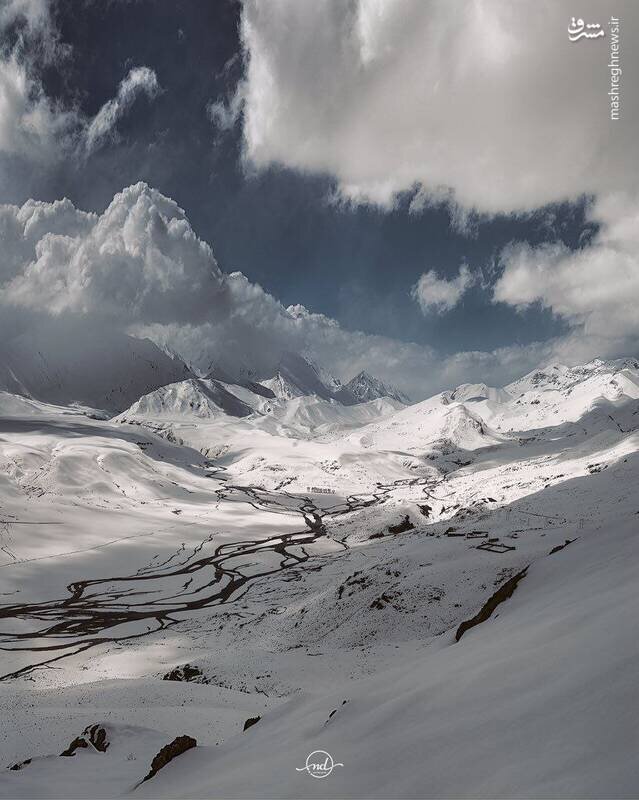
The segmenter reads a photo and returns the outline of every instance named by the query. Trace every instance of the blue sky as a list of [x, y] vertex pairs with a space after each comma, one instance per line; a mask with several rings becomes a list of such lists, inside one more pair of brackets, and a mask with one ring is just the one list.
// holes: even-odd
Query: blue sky
[[[153, 72], [157, 87], [145, 85], [124, 103], [99, 146], [83, 152], [81, 157], [34, 158], [27, 148], [3, 148], [0, 131], [0, 203], [22, 204], [29, 198], [51, 201], [67, 196], [78, 209], [102, 212], [121, 189], [142, 180], [179, 204], [197, 235], [210, 244], [222, 272], [240, 271], [286, 305], [298, 304], [337, 321], [345, 329], [425, 346], [443, 358], [471, 351], [494, 353], [499, 348], [532, 347], [525, 361], [547, 356], [542, 344], [565, 341], [583, 324], [583, 311], [561, 310], [561, 303], [541, 292], [519, 297], [520, 285], [503, 290], [497, 303], [495, 286], [506, 266], [502, 257], [511, 242], [532, 251], [549, 242], [566, 253], [586, 251], [603, 223], [591, 213], [600, 191], [572, 174], [544, 182], [544, 162], [539, 150], [505, 152], [504, 175], [489, 171], [484, 176], [486, 191], [472, 176], [475, 160], [489, 159], [479, 144], [473, 153], [474, 132], [470, 127], [444, 157], [469, 164], [463, 173], [453, 164], [449, 173], [453, 202], [417, 202], [429, 185], [413, 162], [414, 180], [405, 178], [405, 165], [374, 150], [380, 143], [362, 133], [362, 181], [353, 192], [351, 163], [358, 160], [358, 143], [341, 142], [343, 122], [335, 126], [331, 104], [325, 99], [334, 74], [318, 70], [327, 85], [316, 87], [317, 66], [334, 62], [329, 51], [333, 41], [314, 35], [318, 52], [311, 52], [305, 39], [313, 25], [344, 27], [344, 4], [317, 4], [317, 17], [287, 3], [272, 7], [267, 24], [254, 2], [31, 2], [48, 10], [46, 22], [34, 34], [19, 14], [3, 29], [3, 54], [6, 62], [12, 54], [37, 75], [37, 88], [50, 107], [73, 113], [77, 126], [86, 125], [116, 96], [123, 79], [139, 66]], [[293, 110], [260, 133], [259, 147], [249, 131], [254, 130], [260, 101], [260, 59], [250, 50], [273, 48], [269, 66], [275, 76], [277, 95], [270, 102], [283, 101]], [[464, 264], [473, 279], [451, 307], [420, 305], [410, 291], [425, 272], [453, 283]], [[359, 80], [349, 76], [347, 63], [336, 77], [356, 81], [352, 96], [336, 96], [352, 129], [360, 130], [368, 112]], [[406, 129], [421, 122], [410, 118], [381, 141], [389, 150], [413, 147], [413, 140], [404, 139]], [[529, 196], [517, 188], [518, 174], [507, 159], [541, 177]], [[376, 180], [400, 181], [389, 196], [380, 199], [366, 184], [378, 161]], [[609, 354], [628, 346], [625, 330], [604, 347]], [[317, 90], [317, 127], [303, 99]], [[317, 141], [298, 142], [309, 124], [320, 129]], [[424, 31], [424, 47], [442, 11], [435, 9]], [[379, 29], [372, 42], [400, 23], [374, 20]], [[43, 41], [55, 42], [55, 54], [42, 58]], [[370, 126], [385, 123], [371, 103]], [[439, 81], [439, 74], [419, 76], [426, 87]], [[557, 123], [558, 138], [570, 123], [570, 114]], [[399, 69], [395, 60], [379, 75], [392, 76]], [[416, 24], [424, 24], [420, 4], [413, 6]], [[441, 145], [434, 138], [423, 162]], [[369, 97], [377, 91], [380, 79], [365, 90]], [[546, 141], [547, 131], [539, 127], [539, 144]], [[483, 121], [482, 107], [468, 112]], [[428, 167], [439, 180], [439, 165]], [[210, 112], [216, 102], [221, 116]]]

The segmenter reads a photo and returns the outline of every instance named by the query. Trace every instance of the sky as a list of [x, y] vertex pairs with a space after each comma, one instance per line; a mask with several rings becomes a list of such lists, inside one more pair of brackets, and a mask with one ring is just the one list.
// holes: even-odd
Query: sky
[[[0, 310], [4, 340], [43, 319], [73, 315], [92, 325], [116, 326], [170, 346], [202, 370], [212, 363], [262, 377], [274, 368], [283, 349], [303, 350], [343, 380], [364, 368], [419, 398], [460, 381], [505, 382], [542, 363], [636, 354], [639, 337], [639, 164], [637, 4], [584, 0], [577, 11], [587, 21], [602, 23], [603, 37], [569, 42], [570, 9], [565, 3], [540, 0], [462, 0], [454, 6], [441, 0], [274, 0], [260, 2], [0, 0]], [[609, 118], [611, 13], [620, 18], [622, 119]]]

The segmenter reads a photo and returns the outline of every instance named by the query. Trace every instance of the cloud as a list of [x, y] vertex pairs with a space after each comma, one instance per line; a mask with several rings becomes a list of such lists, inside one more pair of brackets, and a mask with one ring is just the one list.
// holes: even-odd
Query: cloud
[[525, 243], [513, 243], [501, 253], [500, 260], [503, 272], [494, 287], [493, 299], [522, 309], [537, 303], [566, 320], [581, 335], [603, 343], [607, 340], [625, 340], [637, 347], [639, 339], [639, 195], [632, 196], [618, 192], [599, 197], [590, 207], [588, 220], [599, 226], [596, 234], [584, 248], [572, 251], [559, 241], [534, 248]]
[[244, 104], [243, 84], [239, 83], [237, 87], [228, 100], [220, 99], [216, 101], [212, 101], [207, 104], [206, 109], [209, 118], [215, 127], [222, 131], [228, 131], [233, 128], [241, 116]]
[[27, 159], [41, 165], [57, 154], [63, 145], [68, 144], [79, 122], [75, 109], [61, 109], [46, 96], [39, 74], [39, 67], [60, 62], [64, 58], [65, 49], [61, 44], [51, 19], [48, 0], [9, 0], [0, 6], [0, 44], [4, 45], [0, 50], [0, 154]]
[[[120, 192], [101, 215], [80, 213], [67, 201], [58, 204], [28, 203], [20, 209], [13, 206], [2, 207], [0, 217], [10, 234], [7, 243], [7, 261], [15, 275], [3, 287], [4, 302], [57, 315], [65, 313], [83, 314], [116, 320], [123, 324], [147, 322], [194, 322], [217, 313], [227, 313], [229, 289], [208, 244], [197, 238], [183, 212], [176, 203], [140, 182]], [[16, 268], [16, 264], [26, 253], [28, 257]]]
[[159, 93], [160, 88], [155, 71], [147, 67], [137, 67], [130, 70], [126, 77], [121, 81], [115, 97], [104, 104], [89, 124], [85, 136], [85, 143], [87, 151], [93, 151], [107, 139], [113, 137], [118, 120], [125, 114], [139, 95], [146, 94], [148, 98], [152, 99]]
[[[403, 388], [415, 400], [462, 382], [482, 381], [499, 385], [554, 359], [576, 364], [597, 355], [620, 355], [633, 329], [632, 298], [637, 296], [634, 283], [615, 284], [624, 276], [622, 255], [636, 254], [638, 205], [612, 196], [594, 206], [592, 214], [602, 227], [589, 249], [597, 259], [621, 258], [611, 274], [613, 287], [603, 287], [604, 277], [587, 290], [602, 297], [597, 316], [589, 317], [565, 289], [566, 281], [559, 288], [533, 271], [536, 257], [504, 254], [504, 270], [495, 289], [495, 297], [518, 306], [540, 301], [557, 311], [561, 296], [574, 326], [569, 336], [550, 342], [508, 347], [489, 352], [465, 352], [442, 357], [433, 348], [344, 328], [335, 320], [299, 305], [283, 306], [279, 300], [238, 272], [226, 274], [219, 269], [210, 245], [196, 236], [183, 210], [172, 200], [141, 182], [118, 193], [102, 213], [84, 213], [67, 200], [48, 203], [30, 200], [22, 206], [0, 205], [0, 341], [6, 343], [26, 330], [71, 325], [74, 331], [111, 331], [146, 337], [179, 353], [203, 373], [215, 366], [234, 376], [260, 379], [272, 375], [283, 352], [290, 349], [308, 355], [344, 381], [363, 369]], [[464, 266], [454, 281], [433, 280], [439, 292], [436, 308], [452, 303], [471, 278]], [[549, 270], [583, 272], [584, 264], [563, 264], [568, 252], [552, 255]], [[605, 314], [615, 314], [614, 331], [605, 325]], [[605, 305], [612, 292], [616, 303]], [[585, 273], [594, 282], [596, 271]], [[425, 294], [427, 302], [434, 303], [433, 295]]]
[[183, 211], [175, 202], [141, 183], [119, 192], [102, 214], [85, 213], [66, 200], [49, 203], [30, 200], [22, 206], [0, 205], [0, 237], [4, 246], [0, 262], [0, 320], [11, 320], [3, 334], [9, 338], [28, 327], [46, 328], [47, 319], [72, 320], [75, 329], [106, 329], [146, 336], [174, 350], [204, 372], [215, 366], [237, 377], [263, 378], [272, 375], [284, 350], [306, 353], [345, 380], [363, 368], [403, 387], [417, 398], [438, 387], [437, 381], [456, 376], [456, 369], [440, 361], [431, 348], [342, 328], [337, 321], [299, 305], [284, 307], [278, 300], [240, 273], [221, 273], [210, 246], [197, 237]]
[[53, 21], [50, 0], [6, 0], [0, 3], [0, 182], [15, 184], [16, 175], [31, 174], [59, 165], [65, 159], [70, 160], [87, 155], [115, 137], [116, 125], [142, 93], [153, 99], [160, 91], [155, 71], [145, 66], [133, 68], [120, 83], [115, 97], [104, 104], [93, 119], [84, 114], [76, 104], [65, 106], [47, 95], [42, 78], [45, 68], [53, 67], [62, 74], [65, 60], [71, 56], [71, 48], [63, 43]]
[[41, 30], [49, 27], [51, 23], [50, 13], [50, 9], [48, 0], [5, 0], [0, 7], [0, 27], [4, 29], [18, 21], [22, 21], [27, 27], [31, 31]]
[[[609, 37], [570, 43], [567, 34], [568, 16], [564, 4], [552, 2], [497, 0], [465, 0], [463, 6], [443, 0], [356, 1], [351, 3], [244, 0], [241, 33], [246, 57], [243, 126], [247, 160], [260, 169], [275, 163], [298, 170], [335, 176], [343, 196], [390, 206], [397, 192], [421, 189], [422, 195], [453, 198], [459, 205], [485, 213], [529, 211], [543, 205], [616, 190], [636, 190], [639, 180], [635, 165], [639, 157], [639, 94], [628, 84], [639, 71], [639, 49], [623, 47], [622, 119], [609, 121]], [[605, 0], [582, 0], [578, 15], [607, 29], [611, 11], [622, 20], [621, 42], [639, 25], [639, 5], [631, 0], [619, 0], [613, 10]]]
[[31, 79], [25, 66], [14, 53], [0, 61], [0, 152], [13, 156], [27, 157], [36, 162], [46, 162], [59, 154], [63, 146], [68, 143], [78, 121], [74, 111], [57, 109], [44, 95], [41, 84], [36, 80]]
[[[0, 242], [2, 242], [2, 254], [0, 258], [0, 289], [22, 273], [28, 264], [36, 258], [36, 246], [46, 235], [75, 236], [86, 234], [95, 223], [97, 215], [83, 212], [76, 209], [70, 201], [65, 199], [51, 203], [29, 200], [21, 207], [9, 205], [0, 205]], [[5, 301], [9, 295], [4, 294]]]
[[475, 279], [466, 265], [462, 265], [456, 278], [449, 280], [442, 278], [433, 270], [423, 273], [411, 290], [411, 295], [418, 303], [424, 315], [431, 313], [443, 314], [451, 310], [457, 305], [468, 288], [473, 285]]

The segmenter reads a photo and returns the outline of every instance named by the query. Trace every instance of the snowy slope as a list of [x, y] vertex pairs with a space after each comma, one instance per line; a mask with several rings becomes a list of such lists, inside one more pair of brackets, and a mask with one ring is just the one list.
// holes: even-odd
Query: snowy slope
[[[281, 798], [316, 797], [424, 797], [634, 797], [637, 777], [636, 753], [639, 725], [634, 709], [639, 701], [639, 689], [629, 666], [637, 655], [639, 587], [635, 579], [636, 532], [627, 525], [534, 563], [511, 599], [501, 605], [498, 617], [472, 630], [457, 644], [450, 631], [425, 657], [408, 659], [399, 666], [320, 697], [297, 697], [276, 713], [270, 714], [248, 735], [238, 735], [218, 748], [199, 748], [181, 759], [163, 778], [135, 793], [142, 797], [257, 797], [262, 793]], [[320, 783], [296, 768], [304, 766], [307, 754], [320, 748], [344, 764]]]
[[507, 389], [501, 389], [490, 387], [483, 383], [478, 384], [462, 384], [452, 391], [445, 393], [446, 398], [451, 402], [470, 402], [482, 400], [488, 400], [498, 403], [508, 403], [512, 398]]
[[409, 401], [407, 396], [395, 387], [384, 384], [383, 382], [366, 372], [362, 371], [348, 382], [344, 388], [348, 392], [355, 398], [357, 402], [365, 402], [386, 397], [397, 401], [406, 405]]
[[262, 381], [262, 385], [272, 391], [278, 399], [288, 400], [293, 398], [314, 395], [324, 400], [334, 399], [346, 406], [386, 398], [405, 404], [411, 401], [399, 389], [385, 384], [380, 380], [363, 371], [344, 384], [317, 365], [297, 354], [285, 353], [282, 357], [277, 372], [272, 378]]
[[160, 418], [166, 417], [173, 418], [189, 417], [208, 418], [221, 414], [225, 414], [235, 417], [243, 417], [252, 414], [252, 408], [226, 389], [221, 383], [210, 379], [192, 379], [164, 386], [142, 397], [117, 418], [121, 420], [136, 419], [141, 417]]
[[374, 422], [352, 434], [350, 438], [367, 448], [387, 450], [396, 450], [401, 449], [409, 453], [421, 453], [426, 451], [455, 449], [472, 450], [493, 445], [500, 441], [499, 435], [488, 426], [475, 411], [471, 403], [468, 407], [461, 403], [450, 403], [445, 395], [439, 395], [399, 411], [391, 417], [379, 422]]
[[182, 361], [165, 353], [148, 339], [138, 339], [119, 333], [102, 329], [91, 332], [84, 327], [77, 330], [72, 323], [59, 324], [51, 329], [35, 329], [0, 345], [0, 390], [23, 395], [45, 402], [57, 404], [80, 403], [89, 406], [117, 412], [127, 407], [142, 395], [160, 386], [190, 377], [190, 371]]
[[[149, 393], [115, 420], [90, 419], [77, 410], [0, 394], [0, 571], [3, 577], [0, 694], [0, 738], [5, 764], [32, 762], [0, 774], [0, 797], [511, 797], [632, 797], [636, 792], [638, 613], [637, 486], [639, 471], [639, 369], [630, 362], [597, 362], [583, 367], [533, 374], [503, 390], [469, 384], [408, 407], [388, 398], [349, 406], [315, 395], [271, 399], [243, 385], [188, 379]], [[157, 749], [185, 733], [199, 743], [136, 789]], [[68, 759], [60, 754], [87, 725], [103, 724], [112, 745], [103, 753], [87, 748]], [[320, 748], [344, 764], [320, 782], [303, 771], [306, 756]], [[511, 596], [456, 642], [455, 633], [524, 570]], [[235, 417], [225, 409], [226, 392], [250, 414]], [[247, 719], [261, 718], [244, 732]]]
[[278, 399], [289, 399], [309, 395], [315, 395], [326, 400], [333, 398], [335, 385], [326, 384], [326, 376], [321, 374], [318, 368], [298, 354], [289, 352], [282, 355], [276, 374], [273, 378], [263, 381], [262, 384], [273, 392]]

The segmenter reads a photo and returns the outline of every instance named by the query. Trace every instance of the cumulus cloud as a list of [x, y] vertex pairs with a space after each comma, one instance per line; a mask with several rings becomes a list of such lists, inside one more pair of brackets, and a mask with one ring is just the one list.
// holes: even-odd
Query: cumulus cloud
[[484, 378], [491, 368], [503, 371], [508, 359], [471, 356], [442, 362], [431, 348], [342, 328], [337, 321], [299, 305], [284, 307], [278, 300], [240, 273], [225, 274], [219, 269], [210, 246], [195, 235], [182, 209], [173, 201], [142, 183], [119, 192], [102, 214], [82, 212], [67, 200], [48, 203], [30, 200], [22, 206], [0, 205], [0, 236], [3, 246], [0, 262], [0, 320], [4, 341], [31, 327], [46, 329], [48, 320], [71, 321], [74, 330], [112, 330], [147, 337], [176, 351], [202, 372], [219, 367], [232, 376], [260, 378], [272, 375], [283, 352], [291, 349], [309, 355], [345, 381], [362, 368], [400, 385], [416, 399], [472, 372], [471, 364], [480, 365]]
[[[600, 317], [588, 317], [568, 292], [539, 280], [531, 255], [526, 262], [504, 253], [504, 271], [494, 293], [501, 301], [521, 305], [540, 301], [557, 310], [562, 291], [567, 314], [576, 321], [573, 333], [553, 342], [503, 348], [492, 352], [464, 352], [443, 358], [432, 348], [343, 328], [336, 320], [298, 305], [286, 306], [241, 273], [225, 274], [219, 269], [210, 246], [196, 236], [183, 210], [173, 201], [142, 183], [120, 191], [102, 213], [85, 213], [66, 200], [48, 203], [31, 200], [22, 206], [0, 205], [0, 340], [5, 342], [31, 328], [46, 330], [51, 321], [72, 325], [74, 331], [114, 331], [148, 338], [175, 351], [203, 373], [218, 367], [232, 376], [259, 379], [272, 375], [284, 350], [305, 353], [345, 381], [363, 369], [396, 384], [417, 399], [467, 380], [502, 384], [542, 363], [558, 360], [576, 363], [598, 355], [617, 355], [631, 324], [620, 325], [614, 339], [603, 323], [607, 312], [630, 320], [635, 283], [627, 282], [605, 292], [600, 283], [588, 290], [601, 296]], [[589, 248], [597, 258], [608, 259], [615, 253], [636, 254], [638, 203], [631, 207], [613, 197], [593, 208], [593, 218], [601, 222], [600, 232]], [[453, 302], [454, 296], [471, 279], [464, 267], [453, 282], [436, 278], [439, 307]], [[553, 269], [562, 275], [581, 266], [562, 263], [570, 254], [553, 255]], [[626, 275], [621, 259], [615, 281]], [[617, 298], [617, 305], [605, 305], [612, 291]], [[590, 322], [589, 334], [584, 336], [583, 324]]]
[[626, 339], [638, 344], [639, 338], [639, 195], [630, 196], [623, 193], [614, 193], [597, 198], [589, 210], [589, 220], [599, 226], [598, 232], [585, 247], [572, 251], [559, 241], [534, 248], [525, 243], [513, 243], [502, 252], [500, 259], [503, 272], [494, 287], [494, 300], [522, 308], [537, 303], [565, 319], [584, 336], [600, 341]]
[[424, 315], [431, 313], [443, 314], [453, 309], [459, 302], [466, 291], [474, 282], [474, 278], [469, 269], [466, 265], [462, 265], [457, 276], [450, 280], [439, 277], [436, 271], [432, 270], [422, 274], [417, 282], [411, 289], [411, 295], [418, 303]]
[[4, 301], [27, 308], [47, 310], [52, 314], [73, 313], [88, 314], [118, 320], [124, 323], [194, 321], [226, 311], [229, 289], [209, 246], [195, 235], [182, 209], [173, 201], [141, 183], [119, 192], [101, 216], [78, 211], [67, 201], [57, 204], [35, 204], [31, 201], [21, 208], [4, 206], [1, 218], [14, 239], [7, 241], [8, 263], [13, 265], [25, 251], [32, 256], [3, 288]]
[[[621, 121], [609, 121], [609, 38], [569, 43], [566, 29], [571, 19], [564, 4], [549, 1], [467, 0], [461, 4], [440, 0], [356, 0], [352, 3], [244, 0], [241, 31], [246, 55], [244, 130], [246, 157], [258, 168], [274, 164], [335, 176], [345, 197], [391, 205], [396, 192], [422, 187], [422, 195], [452, 196], [459, 205], [485, 213], [524, 211], [582, 195], [637, 188], [639, 93], [623, 89]], [[632, 0], [619, 0], [613, 10], [606, 0], [582, 0], [578, 15], [606, 27], [612, 12], [622, 20], [622, 43], [639, 22], [639, 5]], [[639, 49], [623, 48], [624, 77], [639, 73]]]
[[155, 71], [147, 67], [137, 67], [130, 70], [126, 77], [121, 81], [115, 97], [104, 104], [89, 124], [85, 136], [86, 149], [90, 151], [94, 150], [107, 139], [113, 136], [118, 119], [122, 117], [131, 106], [139, 95], [145, 94], [151, 99], [158, 94], [160, 88]]

